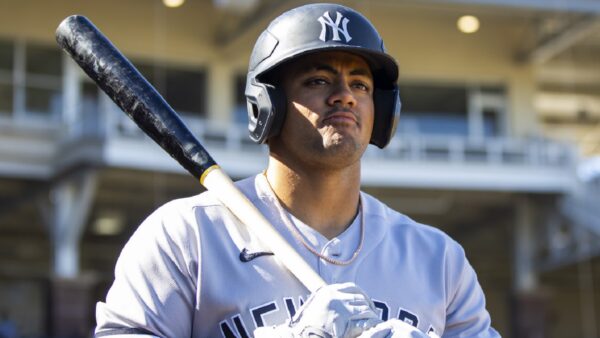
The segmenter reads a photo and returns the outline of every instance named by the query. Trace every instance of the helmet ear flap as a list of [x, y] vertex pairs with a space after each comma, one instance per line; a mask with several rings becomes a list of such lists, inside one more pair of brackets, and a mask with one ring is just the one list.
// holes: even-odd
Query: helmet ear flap
[[398, 122], [400, 116], [401, 104], [398, 87], [391, 89], [376, 89], [373, 94], [374, 107], [375, 115], [372, 133], [370, 143], [375, 145], [380, 148], [384, 148], [389, 143], [395, 132]]
[[270, 101], [273, 108], [273, 120], [268, 134], [268, 138], [279, 135], [280, 133], [287, 114], [287, 101], [284, 90], [279, 86], [266, 85], [267, 90]]
[[286, 107], [286, 100], [282, 89], [273, 85], [252, 81], [247, 84], [245, 93], [246, 97], [249, 122], [248, 127], [251, 139], [257, 143], [265, 143], [269, 137], [278, 135], [285, 119]]

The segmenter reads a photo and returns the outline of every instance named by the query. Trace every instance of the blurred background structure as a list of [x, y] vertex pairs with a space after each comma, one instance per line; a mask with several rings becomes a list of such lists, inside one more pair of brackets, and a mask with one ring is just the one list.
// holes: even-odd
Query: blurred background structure
[[[479, 275], [495, 327], [506, 337], [598, 337], [600, 314], [600, 21], [600, 0], [356, 0], [342, 2], [363, 12], [378, 28], [390, 53], [400, 62], [403, 110], [397, 135], [386, 150], [369, 149], [364, 159], [363, 189], [417, 220], [441, 228], [462, 244]], [[85, 1], [0, 0], [0, 336], [37, 337], [90, 337], [93, 328], [95, 302], [103, 298], [112, 279], [115, 260], [127, 238], [153, 209], [171, 199], [201, 193], [201, 186], [132, 124], [54, 43], [54, 30], [63, 18], [76, 13], [88, 16], [138, 67], [176, 109], [227, 172], [236, 179], [252, 175], [266, 167], [266, 147], [252, 144], [247, 135], [244, 91], [247, 62], [255, 39], [273, 17], [303, 1], [279, 0], [187, 0], [178, 7], [169, 7], [159, 0]]]

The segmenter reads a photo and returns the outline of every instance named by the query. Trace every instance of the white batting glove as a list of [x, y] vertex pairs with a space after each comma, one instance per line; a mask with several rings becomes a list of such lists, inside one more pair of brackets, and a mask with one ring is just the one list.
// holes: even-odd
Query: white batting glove
[[392, 319], [385, 322], [383, 322], [368, 330], [361, 334], [358, 338], [432, 338], [419, 330], [413, 326], [403, 321], [396, 319]]
[[284, 337], [305, 338], [356, 338], [364, 331], [382, 322], [377, 314], [373, 303], [367, 295], [353, 283], [326, 285], [312, 294], [290, 322], [279, 326], [260, 328], [254, 331], [255, 338], [280, 338]]

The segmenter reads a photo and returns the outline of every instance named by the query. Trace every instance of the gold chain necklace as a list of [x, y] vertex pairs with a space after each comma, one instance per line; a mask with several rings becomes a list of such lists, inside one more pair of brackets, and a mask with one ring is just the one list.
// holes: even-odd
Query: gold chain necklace
[[352, 256], [348, 260], [344, 261], [331, 258], [320, 253], [308, 243], [298, 228], [291, 220], [288, 214], [284, 209], [276, 195], [267, 178], [265, 172], [263, 172], [264, 178], [269, 188], [276, 207], [284, 224], [292, 233], [297, 240], [308, 250], [313, 254], [331, 264], [342, 266], [351, 264], [358, 256], [362, 248], [364, 240], [364, 210], [361, 197], [359, 197], [360, 215], [360, 238], [359, 243]]

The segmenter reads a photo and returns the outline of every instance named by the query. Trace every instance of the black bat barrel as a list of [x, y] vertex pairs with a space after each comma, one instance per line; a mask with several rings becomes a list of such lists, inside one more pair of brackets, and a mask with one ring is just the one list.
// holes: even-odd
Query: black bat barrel
[[58, 43], [117, 105], [149, 136], [164, 149], [195, 177], [199, 179], [205, 171], [216, 163], [184, 124], [177, 114], [157, 91], [128, 60], [85, 16], [74, 15], [66, 18], [57, 28], [56, 37]]

